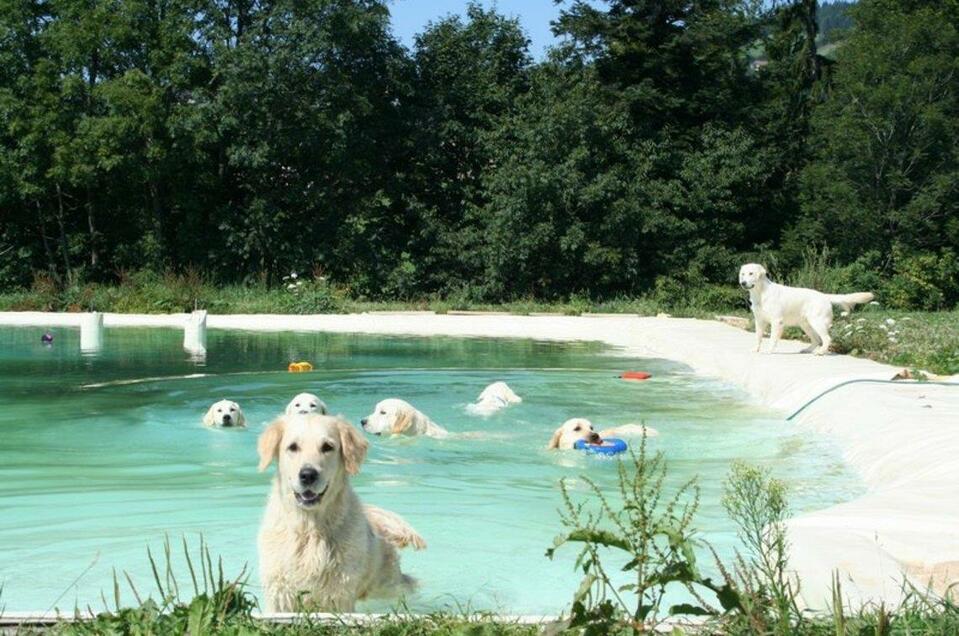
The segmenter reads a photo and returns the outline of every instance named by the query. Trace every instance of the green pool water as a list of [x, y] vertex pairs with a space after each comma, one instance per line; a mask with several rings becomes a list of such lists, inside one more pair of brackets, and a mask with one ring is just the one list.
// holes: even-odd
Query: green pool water
[[[559, 530], [560, 480], [586, 474], [602, 484], [614, 484], [616, 463], [576, 453], [544, 450], [554, 427], [571, 416], [588, 417], [601, 426], [643, 421], [661, 431], [648, 445], [667, 454], [672, 486], [698, 475], [702, 492], [698, 528], [723, 556], [731, 555], [735, 535], [719, 504], [723, 479], [736, 458], [768, 466], [789, 484], [793, 509], [800, 511], [848, 499], [860, 492], [859, 482], [844, 468], [836, 448], [751, 405], [740, 391], [668, 361], [627, 359], [595, 343], [562, 344], [520, 340], [379, 337], [299, 333], [209, 332], [209, 355], [203, 363], [193, 361], [181, 350], [182, 332], [162, 329], [107, 329], [103, 352], [93, 356], [80, 355], [78, 330], [54, 329], [54, 346], [40, 344], [41, 328], [0, 328], [0, 605], [11, 611], [103, 607], [101, 592], [113, 602], [113, 571], [128, 573], [143, 595], [153, 589], [147, 548], [161, 553], [165, 537], [197, 546], [201, 535], [230, 574], [248, 564], [252, 589], [258, 594], [255, 538], [271, 475], [256, 473], [255, 441], [258, 433], [298, 391], [312, 391], [355, 423], [385, 397], [402, 397], [457, 435], [444, 440], [372, 438], [368, 461], [353, 482], [362, 499], [401, 513], [429, 541], [427, 551], [403, 553], [403, 569], [420, 580], [421, 588], [407, 603], [414, 611], [468, 608], [517, 613], [556, 613], [565, 607], [578, 583], [571, 550], [552, 562], [543, 553]], [[525, 402], [486, 419], [467, 414], [463, 407], [493, 380], [506, 380]], [[203, 429], [200, 420], [209, 404], [223, 397], [239, 401], [248, 418], [248, 430]], [[633, 384], [615, 378], [623, 368], [652, 371], [651, 381]], [[309, 374], [286, 373], [289, 360], [311, 360], [318, 370]], [[185, 589], [190, 576], [179, 556], [173, 560]], [[359, 609], [379, 612], [390, 605], [369, 601]], [[124, 600], [134, 601], [124, 582]]]

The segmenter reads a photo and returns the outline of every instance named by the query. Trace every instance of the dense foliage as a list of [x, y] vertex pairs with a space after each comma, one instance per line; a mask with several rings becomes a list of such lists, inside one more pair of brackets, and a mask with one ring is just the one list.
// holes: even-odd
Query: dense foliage
[[[842, 288], [870, 287], [892, 306], [935, 309], [959, 302], [959, 17], [955, 3], [884, 0], [818, 7], [815, 0], [768, 3], [745, 0], [568, 0], [554, 26], [561, 43], [536, 63], [518, 22], [473, 4], [464, 17], [448, 16], [428, 25], [408, 51], [392, 36], [386, 0], [0, 0], [0, 290], [121, 282], [137, 271], [184, 273], [221, 284], [248, 283], [280, 287], [290, 271], [310, 274], [348, 296], [372, 299], [442, 297], [484, 301], [653, 296], [688, 300], [691, 290], [729, 287], [739, 262], [761, 258], [782, 279], [828, 254], [829, 283]], [[831, 61], [816, 50], [821, 23], [842, 14], [852, 21]]]
[[817, 14], [817, 20], [819, 27], [819, 42], [823, 44], [839, 41], [844, 38], [846, 34], [845, 30], [853, 27], [853, 21], [849, 14], [855, 2], [847, 0], [827, 0], [818, 7]]

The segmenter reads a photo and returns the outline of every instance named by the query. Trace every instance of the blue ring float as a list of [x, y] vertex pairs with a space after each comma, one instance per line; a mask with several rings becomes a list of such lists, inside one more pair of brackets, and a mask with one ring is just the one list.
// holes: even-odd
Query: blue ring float
[[574, 449], [581, 450], [594, 454], [607, 455], [615, 455], [626, 451], [628, 447], [624, 440], [616, 438], [605, 438], [602, 444], [591, 444], [586, 442], [586, 440], [577, 440], [574, 444]]

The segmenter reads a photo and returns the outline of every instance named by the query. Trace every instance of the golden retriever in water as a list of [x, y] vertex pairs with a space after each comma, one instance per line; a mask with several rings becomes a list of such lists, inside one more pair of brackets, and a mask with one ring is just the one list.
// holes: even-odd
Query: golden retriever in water
[[237, 403], [229, 400], [222, 400], [212, 404], [202, 419], [204, 425], [210, 427], [245, 427], [246, 423], [246, 419], [243, 412]]
[[487, 386], [480, 394], [475, 402], [467, 405], [467, 411], [473, 414], [480, 415], [489, 415], [514, 404], [522, 403], [522, 399], [504, 382], [498, 381]]
[[760, 352], [766, 326], [770, 328], [771, 343], [769, 353], [774, 352], [785, 326], [799, 326], [812, 343], [801, 352], [822, 355], [828, 352], [831, 343], [830, 330], [833, 319], [833, 304], [848, 312], [856, 305], [873, 301], [874, 296], [870, 291], [846, 294], [827, 294], [811, 289], [785, 286], [770, 281], [763, 265], [752, 263], [742, 266], [739, 273], [740, 286], [749, 291], [750, 302], [755, 324], [756, 340], [755, 351]]
[[443, 428], [435, 423], [431, 419], [404, 400], [396, 399], [388, 399], [377, 403], [372, 413], [361, 420], [361, 425], [367, 432], [377, 435], [387, 434], [398, 435], [422, 435], [439, 438], [447, 437], [449, 433]]
[[328, 414], [328, 409], [326, 404], [315, 395], [310, 393], [299, 393], [290, 401], [285, 410], [286, 415], [303, 415], [315, 412], [322, 415]]
[[604, 438], [642, 437], [645, 433], [647, 437], [655, 437], [659, 432], [652, 428], [636, 424], [627, 424], [603, 430], [599, 433], [595, 432], [593, 425], [587, 418], [572, 418], [563, 423], [554, 433], [546, 448], [566, 450], [573, 449], [576, 442], [582, 440], [595, 444], [601, 443]]
[[358, 600], [396, 596], [415, 588], [415, 581], [401, 572], [397, 548], [409, 545], [419, 548], [426, 547], [423, 540], [399, 515], [374, 507], [364, 508], [349, 484], [349, 476], [358, 473], [369, 444], [358, 430], [341, 418], [315, 414], [281, 417], [270, 425], [258, 439], [259, 468], [261, 472], [276, 460], [277, 469], [258, 536], [260, 575], [268, 612], [287, 612], [300, 610], [350, 612]]

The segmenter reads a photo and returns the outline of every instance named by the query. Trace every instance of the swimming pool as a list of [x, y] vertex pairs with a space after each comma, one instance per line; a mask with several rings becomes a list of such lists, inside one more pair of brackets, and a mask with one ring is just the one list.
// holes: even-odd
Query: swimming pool
[[[601, 426], [643, 421], [661, 431], [648, 445], [666, 454], [672, 486], [698, 474], [702, 494], [697, 526], [725, 557], [731, 553], [733, 530], [718, 501], [731, 461], [741, 459], [769, 466], [790, 485], [793, 508], [798, 512], [850, 499], [861, 492], [860, 482], [845, 468], [834, 445], [798, 432], [779, 417], [752, 405], [735, 387], [693, 375], [686, 367], [667, 361], [622, 358], [600, 344], [480, 339], [376, 337], [303, 333], [210, 332], [206, 362], [191, 361], [181, 348], [182, 332], [171, 329], [108, 329], [101, 354], [81, 356], [77, 329], [54, 329], [54, 347], [40, 344], [41, 328], [0, 328], [0, 604], [10, 611], [84, 608], [102, 609], [101, 592], [112, 599], [113, 570], [127, 571], [143, 592], [153, 588], [146, 547], [160, 553], [165, 536], [197, 545], [201, 534], [230, 574], [250, 564], [252, 589], [258, 593], [255, 538], [271, 475], [256, 473], [255, 436], [297, 392], [312, 391], [356, 424], [383, 397], [403, 397], [456, 435], [446, 439], [372, 439], [368, 460], [353, 484], [362, 499], [402, 514], [430, 543], [426, 552], [403, 552], [403, 570], [420, 580], [420, 590], [407, 604], [415, 611], [468, 608], [513, 613], [556, 613], [565, 608], [580, 579], [573, 569], [574, 549], [552, 562], [543, 555], [559, 531], [560, 480], [587, 473], [601, 484], [614, 484], [616, 462], [544, 449], [553, 429], [567, 417], [584, 416]], [[463, 410], [489, 381], [504, 379], [525, 401], [484, 420]], [[248, 430], [206, 430], [199, 422], [207, 406], [224, 397], [240, 402], [248, 419]], [[634, 384], [616, 379], [617, 371], [632, 368], [653, 372], [653, 380]], [[285, 372], [288, 361], [310, 360], [318, 369], [309, 375]], [[379, 612], [390, 604], [368, 601], [358, 609]]]

